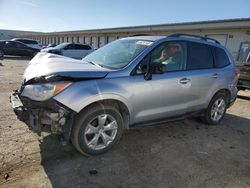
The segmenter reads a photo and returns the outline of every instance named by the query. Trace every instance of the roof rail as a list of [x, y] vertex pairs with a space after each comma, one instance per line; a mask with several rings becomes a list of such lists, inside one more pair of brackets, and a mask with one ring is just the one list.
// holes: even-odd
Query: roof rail
[[215, 43], [220, 44], [220, 42], [215, 39], [207, 37], [200, 36], [196, 35], [188, 34], [177, 33], [175, 34], [168, 35], [168, 37], [182, 37], [180, 36], [186, 37], [195, 38], [207, 41], [208, 43], [210, 41], [211, 43], [211, 41]]

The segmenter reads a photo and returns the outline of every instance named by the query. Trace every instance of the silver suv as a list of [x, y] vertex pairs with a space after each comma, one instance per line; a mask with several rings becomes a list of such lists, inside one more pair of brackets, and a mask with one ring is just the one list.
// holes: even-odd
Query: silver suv
[[19, 119], [27, 123], [30, 128], [36, 133], [49, 132], [59, 134], [64, 140], [71, 141], [77, 150], [84, 154], [100, 154], [111, 148], [121, 137], [123, 130], [142, 125], [149, 125], [190, 116], [197, 115], [207, 124], [218, 124], [222, 120], [227, 108], [236, 100], [237, 90], [238, 73], [230, 53], [216, 40], [204, 37], [181, 34], [176, 34], [168, 36], [143, 36], [131, 37], [117, 40], [91, 53], [82, 60], [77, 60], [49, 53], [39, 53], [31, 60], [25, 72], [21, 90], [12, 92], [11, 99], [13, 108]]

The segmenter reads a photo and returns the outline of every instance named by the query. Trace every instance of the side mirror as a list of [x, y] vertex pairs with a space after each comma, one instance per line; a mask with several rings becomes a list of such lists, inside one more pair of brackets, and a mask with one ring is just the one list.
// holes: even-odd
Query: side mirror
[[165, 66], [161, 63], [153, 63], [153, 73], [156, 74], [163, 74], [165, 71]]
[[164, 73], [166, 68], [165, 67], [164, 65], [160, 63], [154, 63], [156, 62], [152, 63], [151, 63], [149, 67], [149, 68], [144, 75], [144, 79], [147, 80], [151, 80], [152, 78], [152, 74], [162, 74]]

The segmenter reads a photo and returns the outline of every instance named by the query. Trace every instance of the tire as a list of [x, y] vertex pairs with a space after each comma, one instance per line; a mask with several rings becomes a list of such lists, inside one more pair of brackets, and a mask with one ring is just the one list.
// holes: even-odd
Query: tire
[[[223, 93], [219, 93], [215, 95], [210, 102], [208, 107], [205, 111], [204, 115], [201, 118], [202, 121], [207, 124], [212, 125], [216, 125], [220, 123], [224, 116], [227, 109], [227, 96]], [[217, 117], [216, 115], [217, 113]]]
[[98, 104], [89, 107], [81, 112], [79, 114], [76, 118], [76, 121], [72, 133], [72, 143], [79, 152], [83, 154], [95, 155], [103, 153], [110, 149], [114, 145], [116, 144], [121, 137], [124, 127], [123, 119], [119, 111], [115, 107], [103, 105], [102, 104]]

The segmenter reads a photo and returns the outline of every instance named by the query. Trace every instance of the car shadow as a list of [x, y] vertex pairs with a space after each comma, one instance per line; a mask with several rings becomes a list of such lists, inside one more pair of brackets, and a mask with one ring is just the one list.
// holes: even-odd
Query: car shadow
[[250, 96], [237, 95], [237, 99], [238, 98], [246, 100], [250, 100]]
[[[214, 173], [222, 173], [227, 161], [227, 153], [230, 152], [230, 155], [240, 155], [244, 150], [230, 150], [231, 144], [235, 142], [234, 138], [243, 137], [246, 135], [250, 138], [250, 119], [240, 117], [235, 115], [227, 114], [223, 120], [220, 126], [211, 126], [203, 124], [197, 118], [180, 121], [167, 123], [163, 125], [152, 126], [140, 128], [136, 128], [125, 132], [119, 143], [111, 150], [101, 155], [95, 156], [84, 156], [80, 154], [71, 146], [64, 147], [59, 144], [57, 137], [51, 135], [44, 138], [40, 145], [41, 159], [41, 163], [51, 183], [52, 187], [183, 187], [183, 185], [192, 185], [193, 181], [188, 174], [192, 174], [192, 177], [200, 177], [196, 180], [202, 181], [205, 178], [214, 177]], [[207, 145], [211, 143], [216, 143], [213, 150], [206, 149]], [[212, 173], [203, 174], [205, 168]], [[244, 145], [240, 142], [247, 142], [238, 139], [238, 145]], [[227, 180], [223, 179], [217, 181], [227, 182]], [[215, 167], [214, 159], [218, 160]], [[209, 157], [211, 152], [214, 157]]]

